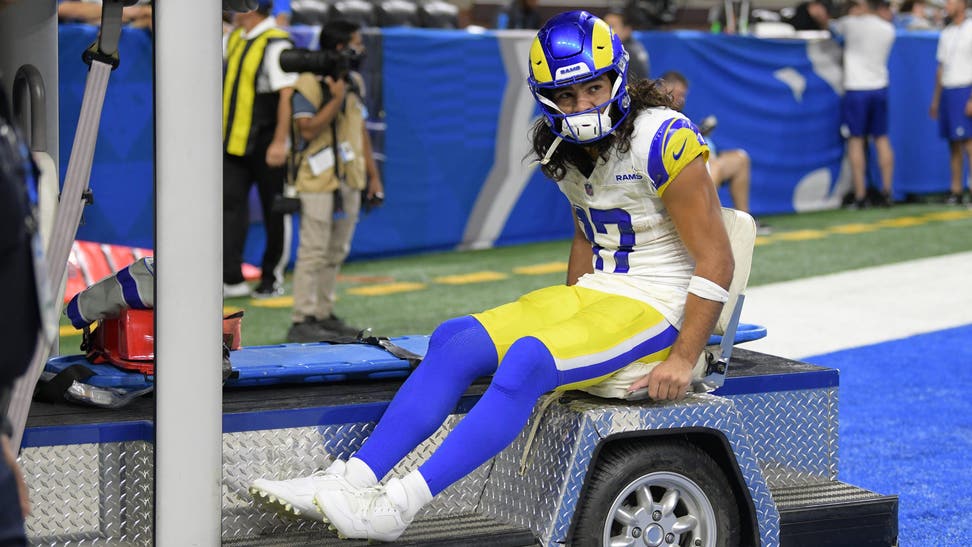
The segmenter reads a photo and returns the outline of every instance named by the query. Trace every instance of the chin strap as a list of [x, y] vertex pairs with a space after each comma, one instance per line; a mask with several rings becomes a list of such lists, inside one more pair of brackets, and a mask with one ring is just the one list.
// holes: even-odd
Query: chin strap
[[534, 164], [547, 165], [552, 157], [558, 146], [563, 139], [561, 136], [557, 136], [548, 149], [544, 157], [540, 160], [536, 160], [533, 162]]
[[[558, 146], [563, 140], [564, 135], [557, 135], [555, 139], [547, 150], [543, 158], [539, 160], [534, 160], [532, 164], [547, 165], [550, 161]], [[564, 119], [562, 123], [567, 124], [567, 119], [570, 116], [565, 113], [552, 101], [540, 94], [536, 92], [535, 97], [538, 102], [563, 115]], [[603, 112], [600, 111], [600, 105], [597, 109], [598, 122], [603, 130], [605, 116], [608, 120], [609, 133], [612, 125], [610, 115], [604, 116], [610, 111], [610, 106]], [[608, 104], [616, 98], [622, 82], [622, 77], [616, 77], [612, 87], [611, 98], [606, 104]], [[570, 131], [565, 128], [565, 132]]]

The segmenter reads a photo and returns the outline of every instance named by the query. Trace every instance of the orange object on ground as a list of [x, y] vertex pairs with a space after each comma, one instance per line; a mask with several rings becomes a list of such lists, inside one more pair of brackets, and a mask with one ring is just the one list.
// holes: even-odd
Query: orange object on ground
[[69, 302], [74, 296], [88, 287], [130, 265], [137, 260], [144, 257], [153, 255], [153, 250], [117, 245], [112, 245], [86, 241], [74, 241], [68, 260], [67, 277], [67, 282], [64, 295], [64, 303]]
[[112, 275], [115, 273], [112, 269], [99, 243], [84, 241], [75, 241], [78, 263], [87, 286], [90, 286], [104, 278]]

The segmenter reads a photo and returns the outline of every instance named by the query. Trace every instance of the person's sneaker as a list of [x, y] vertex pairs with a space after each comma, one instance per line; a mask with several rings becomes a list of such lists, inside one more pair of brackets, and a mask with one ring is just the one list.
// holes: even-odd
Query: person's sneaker
[[292, 324], [287, 334], [286, 339], [288, 343], [305, 343], [318, 342], [323, 340], [329, 338], [332, 333], [326, 330], [312, 317], [308, 317], [304, 321]]
[[947, 197], [945, 200], [945, 204], [950, 205], [963, 205], [963, 195], [952, 192]]
[[363, 330], [348, 325], [342, 320], [332, 313], [328, 318], [320, 319], [317, 320], [317, 325], [326, 330], [340, 335], [349, 336], [356, 336]]
[[251, 295], [251, 291], [250, 287], [246, 281], [238, 283], [232, 284], [223, 283], [223, 298], [232, 298], [247, 297]]
[[258, 299], [263, 299], [284, 295], [284, 289], [282, 285], [275, 282], [262, 281], [253, 292], [252, 297]]
[[346, 464], [341, 460], [336, 460], [326, 469], [317, 471], [306, 477], [276, 481], [257, 479], [249, 486], [249, 492], [256, 502], [269, 509], [283, 515], [318, 521], [326, 521], [324, 516], [318, 509], [314, 502], [314, 496], [319, 491], [341, 487], [354, 488], [345, 478]]
[[891, 194], [886, 191], [882, 191], [879, 198], [879, 203], [882, 207], [889, 208], [893, 206], [893, 198]]
[[764, 223], [756, 219], [756, 234], [759, 236], [766, 236], [772, 234], [772, 230], [771, 226]]
[[411, 523], [420, 509], [432, 500], [432, 496], [424, 479], [418, 471], [413, 471], [400, 480], [396, 477], [389, 479], [385, 486], [354, 490], [338, 489], [322, 490], [315, 495], [314, 502], [341, 538], [395, 541]]

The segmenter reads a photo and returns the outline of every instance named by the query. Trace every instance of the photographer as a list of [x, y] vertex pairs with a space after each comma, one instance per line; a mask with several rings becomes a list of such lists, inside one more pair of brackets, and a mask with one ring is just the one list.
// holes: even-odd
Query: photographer
[[281, 58], [284, 70], [301, 71], [293, 97], [293, 109], [295, 181], [301, 208], [299, 244], [293, 282], [294, 304], [292, 316], [293, 324], [286, 337], [289, 342], [317, 341], [337, 335], [356, 335], [360, 331], [347, 325], [333, 314], [336, 280], [341, 265], [347, 256], [363, 199], [368, 208], [379, 205], [383, 197], [383, 187], [372, 153], [370, 138], [365, 127], [366, 111], [363, 102], [364, 90], [362, 77], [355, 71], [363, 58], [364, 47], [358, 24], [343, 20], [332, 20], [322, 27], [319, 52], [292, 50]]

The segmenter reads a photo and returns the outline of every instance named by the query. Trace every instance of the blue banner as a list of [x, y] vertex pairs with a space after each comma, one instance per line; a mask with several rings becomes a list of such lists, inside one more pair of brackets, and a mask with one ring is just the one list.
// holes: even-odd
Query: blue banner
[[[850, 189], [849, 174], [842, 164], [844, 144], [840, 133], [841, 68], [840, 47], [833, 41], [768, 40], [694, 32], [651, 32], [638, 35], [651, 55], [653, 78], [669, 70], [679, 70], [690, 80], [690, 91], [684, 112], [697, 122], [709, 114], [716, 115], [720, 123], [713, 135], [719, 149], [743, 148], [752, 158], [752, 189], [751, 208], [755, 214], [781, 213], [837, 206], [842, 193]], [[948, 188], [949, 171], [947, 145], [937, 134], [937, 124], [927, 116], [935, 79], [937, 32], [899, 32], [889, 60], [889, 135], [897, 156], [894, 174], [895, 197], [902, 199], [908, 194], [943, 192]], [[869, 183], [879, 189], [880, 185], [875, 161]], [[721, 192], [724, 202], [731, 203], [724, 187]]]
[[[95, 202], [85, 208], [76, 239], [147, 248], [154, 248], [154, 185], [153, 55], [152, 36], [146, 29], [126, 29], [122, 32], [119, 47], [120, 64], [111, 74], [105, 98], [90, 180]], [[80, 24], [61, 24], [59, 30], [59, 134], [60, 180], [64, 181], [80, 111], [88, 69], [80, 56], [97, 38], [99, 28]]]
[[[469, 32], [405, 28], [381, 30], [379, 50], [369, 57], [382, 64], [371, 81], [371, 92], [381, 85], [382, 108], [375, 108], [370, 121], [384, 129], [382, 170], [387, 196], [385, 206], [362, 218], [352, 246], [352, 257], [487, 246], [569, 237], [573, 231], [570, 210], [552, 182], [544, 179], [524, 157], [530, 153], [528, 133], [538, 114], [525, 84], [527, 51], [533, 35], [530, 31]], [[751, 210], [757, 215], [837, 207], [850, 185], [840, 130], [841, 70], [840, 46], [832, 41], [765, 40], [690, 31], [638, 33], [650, 54], [653, 78], [672, 68], [684, 73], [691, 83], [685, 113], [696, 122], [711, 114], [720, 120], [713, 136], [719, 149], [745, 148], [752, 160]], [[148, 31], [124, 29], [121, 42], [121, 66], [111, 75], [92, 174], [95, 204], [87, 208], [78, 238], [151, 248], [153, 237], [153, 193], [152, 42]], [[895, 197], [947, 191], [949, 171], [947, 146], [927, 113], [935, 77], [937, 33], [900, 32], [890, 58], [890, 137], [896, 153]], [[61, 173], [64, 178], [87, 69], [79, 55], [96, 37], [96, 28], [65, 24], [60, 31]], [[257, 215], [247, 247], [246, 260], [257, 264], [264, 243]], [[316, 29], [295, 28], [295, 42], [304, 46], [316, 43]], [[724, 187], [720, 192], [726, 204], [732, 203]], [[877, 172], [871, 173], [872, 185], [879, 186]]]

